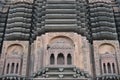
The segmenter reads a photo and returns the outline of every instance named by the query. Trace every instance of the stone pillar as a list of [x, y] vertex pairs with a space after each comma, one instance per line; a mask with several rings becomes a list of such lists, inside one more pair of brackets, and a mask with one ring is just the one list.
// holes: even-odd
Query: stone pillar
[[106, 62], [106, 72], [108, 75], [108, 67]]
[[17, 63], [14, 63], [14, 74], [16, 74], [16, 69]]
[[55, 65], [57, 65], [57, 56], [59, 55], [55, 54], [54, 53], [55, 59]]
[[115, 73], [119, 74], [118, 73], [118, 71], [117, 66], [118, 65], [114, 64], [115, 69]]
[[111, 67], [111, 73], [113, 73], [113, 68], [112, 63], [110, 63]]
[[105, 75], [107, 72], [107, 66], [105, 62], [105, 67], [106, 71]]
[[21, 66], [19, 62], [18, 65], [18, 74], [21, 74]]
[[64, 56], [64, 60], [66, 66], [67, 64], [67, 54], [65, 52]]
[[104, 75], [104, 66], [102, 62], [101, 66], [102, 64], [102, 72]]

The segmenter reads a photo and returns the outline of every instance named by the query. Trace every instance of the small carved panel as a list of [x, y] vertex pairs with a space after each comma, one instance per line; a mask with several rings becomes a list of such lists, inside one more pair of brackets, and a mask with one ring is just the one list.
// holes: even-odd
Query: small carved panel
[[99, 48], [99, 53], [101, 54], [110, 53], [115, 54], [115, 49], [113, 45], [109, 44], [102, 44]]
[[69, 39], [65, 37], [59, 37], [54, 39], [50, 42], [49, 47], [56, 48], [64, 48], [64, 49], [68, 48], [72, 48], [73, 44], [73, 42]]
[[21, 55], [22, 52], [23, 54], [23, 47], [20, 45], [14, 44], [16, 45], [12, 45], [8, 47], [7, 52], [8, 55]]

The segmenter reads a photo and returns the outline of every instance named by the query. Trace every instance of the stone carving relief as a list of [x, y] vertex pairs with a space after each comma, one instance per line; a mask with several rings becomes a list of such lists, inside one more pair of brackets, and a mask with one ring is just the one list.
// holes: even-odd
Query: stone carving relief
[[[100, 41], [94, 41], [94, 55], [95, 59], [96, 73], [97, 77], [98, 76], [102, 74], [108, 74], [109, 71], [105, 71], [105, 65], [107, 67], [108, 63], [109, 64], [111, 64], [109, 65], [115, 68], [111, 68], [112, 73], [111, 71], [110, 75], [111, 74], [114, 74], [114, 71], [116, 74], [118, 70], [117, 65], [117, 61], [118, 63], [117, 59], [119, 58], [117, 58], [119, 46], [117, 45], [119, 45], [118, 42], [119, 41], [107, 40], [104, 40]], [[114, 65], [115, 66], [112, 65], [113, 63]], [[112, 69], [116, 69], [114, 70], [113, 70]], [[108, 68], [106, 68], [107, 70]]]
[[116, 62], [117, 62], [116, 59], [116, 54], [115, 53], [116, 51], [114, 46], [110, 44], [105, 43], [105, 44], [100, 45], [99, 50], [100, 58], [101, 64], [100, 65], [102, 66], [101, 70], [102, 68], [101, 72], [102, 70], [102, 74], [112, 74], [117, 73], [117, 69], [116, 65], [117, 67]]
[[15, 44], [16, 45], [12, 45], [8, 47], [7, 52], [8, 55], [21, 55], [23, 53], [23, 49], [21, 45]]
[[100, 45], [99, 50], [99, 54], [103, 54], [108, 53], [115, 54], [115, 49], [113, 45], [105, 43], [105, 44]]
[[[72, 49], [73, 43], [70, 39], [69, 39], [65, 37], [59, 37], [54, 39], [50, 42], [50, 46], [53, 47], [58, 48], [56, 47], [62, 48], [66, 48], [64, 47], [69, 48], [71, 47]], [[59, 45], [59, 46], [58, 47], [58, 45]]]
[[7, 0], [5, 1], [13, 3], [20, 2], [31, 2], [32, 4], [33, 0]]
[[[49, 44], [47, 49], [48, 49], [49, 54], [48, 54], [50, 58], [52, 58], [49, 60], [53, 60], [54, 57], [55, 55], [55, 60], [54, 58], [55, 62], [55, 65], [60, 64], [66, 64], [70, 61], [68, 61], [65, 60], [69, 60], [68, 58], [70, 58], [70, 60], [71, 62], [70, 63], [71, 65], [72, 63], [71, 59], [72, 61], [72, 57], [74, 56], [72, 56], [74, 52], [73, 50], [74, 46], [74, 44], [72, 40], [67, 37], [61, 36], [57, 37], [56, 37], [51, 40]], [[53, 57], [50, 57], [52, 54]], [[69, 54], [70, 56], [71, 57], [68, 56]]]
[[8, 46], [6, 53], [6, 60], [5, 65], [4, 74], [12, 74], [10, 73], [15, 74], [21, 74], [22, 61], [23, 57], [22, 59], [23, 49], [23, 47], [21, 45], [17, 44], [13, 44], [13, 45]]

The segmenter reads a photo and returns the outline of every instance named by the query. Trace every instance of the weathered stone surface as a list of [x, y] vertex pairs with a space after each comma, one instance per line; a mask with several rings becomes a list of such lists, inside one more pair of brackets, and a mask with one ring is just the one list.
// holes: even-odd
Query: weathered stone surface
[[116, 80], [120, 80], [120, 49], [119, 45], [120, 43], [120, 12], [119, 7], [120, 9], [120, 0], [0, 0], [0, 79], [6, 80], [12, 79], [25, 80], [23, 79], [30, 80], [90, 80], [94, 79], [99, 80], [105, 80], [109, 79]]

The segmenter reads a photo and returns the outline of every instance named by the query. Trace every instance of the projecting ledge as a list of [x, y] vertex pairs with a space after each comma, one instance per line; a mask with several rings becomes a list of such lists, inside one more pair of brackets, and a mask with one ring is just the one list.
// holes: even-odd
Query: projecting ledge
[[67, 78], [65, 79], [61, 78], [63, 79], [57, 78], [37, 78], [32, 80], [90, 80], [88, 79], [87, 79], [83, 78], [85, 79], [81, 79], [77, 78], [79, 79], [73, 78]]

